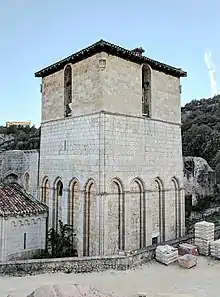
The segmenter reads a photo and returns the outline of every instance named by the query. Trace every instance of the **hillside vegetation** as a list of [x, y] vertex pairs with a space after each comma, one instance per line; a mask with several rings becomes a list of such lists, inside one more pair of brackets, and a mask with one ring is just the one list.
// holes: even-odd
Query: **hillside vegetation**
[[39, 149], [40, 145], [40, 128], [35, 128], [34, 126], [30, 127], [29, 126], [25, 127], [19, 126], [11, 126], [7, 128], [2, 126], [0, 126], [0, 152], [6, 150], [24, 150], [35, 149]]
[[183, 154], [185, 156], [195, 156], [204, 158], [215, 171], [218, 177], [220, 170], [220, 96], [216, 96], [208, 99], [194, 100], [187, 104], [181, 109], [182, 115], [182, 132]]

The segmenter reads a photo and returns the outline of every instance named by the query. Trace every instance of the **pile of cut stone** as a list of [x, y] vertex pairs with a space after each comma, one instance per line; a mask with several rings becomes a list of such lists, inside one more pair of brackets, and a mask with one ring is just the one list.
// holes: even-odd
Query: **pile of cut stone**
[[196, 256], [197, 254], [197, 250], [196, 246], [195, 246], [191, 244], [186, 243], [182, 243], [180, 244], [179, 245], [179, 249], [178, 247], [179, 255], [182, 256], [183, 256], [187, 254], [192, 254], [190, 255]]
[[166, 265], [168, 265], [172, 263], [177, 261], [178, 259], [178, 249], [175, 248], [171, 246], [167, 245], [161, 245], [156, 248], [156, 259], [157, 261]]
[[210, 243], [214, 241], [214, 231], [215, 227], [214, 223], [203, 221], [195, 224], [195, 244], [198, 249], [198, 250], [201, 255], [208, 256], [210, 252]]
[[216, 257], [214, 258], [220, 259], [220, 239], [215, 241], [214, 241], [210, 243], [210, 250], [211, 256]]
[[197, 265], [197, 257], [194, 255], [190, 254], [186, 254], [178, 258], [178, 261], [179, 265], [185, 268], [189, 268], [188, 269], [193, 267]]

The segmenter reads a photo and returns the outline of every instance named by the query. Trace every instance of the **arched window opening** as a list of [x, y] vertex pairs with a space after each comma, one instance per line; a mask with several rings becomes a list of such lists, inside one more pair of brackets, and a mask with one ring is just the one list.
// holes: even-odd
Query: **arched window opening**
[[151, 70], [149, 65], [143, 65], [142, 70], [142, 115], [148, 117], [150, 116], [151, 100]]
[[156, 190], [157, 194], [157, 198], [159, 206], [158, 212], [159, 218], [159, 240], [160, 242], [164, 242], [165, 240], [165, 202], [163, 189], [161, 181], [158, 179], [156, 179], [155, 182]]
[[174, 204], [174, 211], [175, 229], [175, 238], [178, 238], [180, 236], [181, 232], [180, 228], [181, 224], [181, 204], [179, 200], [180, 199], [179, 192], [179, 184], [176, 178], [172, 178], [172, 188], [174, 192], [171, 194], [173, 194]]
[[69, 188], [68, 207], [68, 224], [73, 227], [77, 230], [78, 228], [79, 207], [79, 183], [77, 180], [73, 180], [70, 184]]
[[67, 117], [71, 116], [72, 114], [72, 110], [71, 106], [72, 100], [72, 69], [70, 65], [67, 65], [64, 71], [64, 116]]
[[55, 230], [58, 230], [58, 224], [60, 219], [62, 222], [62, 202], [63, 188], [63, 184], [61, 180], [59, 180], [55, 183], [54, 190], [54, 195], [53, 212], [53, 228], [55, 228]]
[[43, 180], [42, 187], [42, 193], [41, 200], [44, 204], [48, 204], [49, 202], [49, 198], [50, 184], [48, 179], [47, 177]]
[[139, 218], [140, 216], [139, 225], [139, 240], [140, 244], [139, 247], [142, 248], [146, 246], [146, 208], [145, 195], [144, 188], [142, 182], [138, 179], [137, 178], [134, 182], [135, 187], [137, 190], [138, 197], [139, 211]]
[[62, 196], [63, 192], [63, 185], [61, 181], [60, 180], [57, 184], [57, 194], [59, 197]]
[[24, 187], [27, 192], [29, 191], [29, 184], [30, 176], [28, 172], [26, 172], [24, 178]]
[[18, 176], [16, 174], [12, 173], [8, 175], [4, 178], [3, 182], [4, 180], [4, 183], [8, 184], [13, 183], [17, 183], [18, 181]]
[[120, 182], [121, 181], [115, 180], [112, 183], [112, 190], [114, 197], [112, 198], [116, 200], [112, 202], [114, 203], [117, 202], [118, 208], [118, 250], [125, 250], [125, 204], [124, 193], [122, 189], [122, 186]]
[[130, 229], [129, 231], [130, 235], [130, 241], [132, 245], [132, 249], [139, 249], [143, 248], [146, 244], [146, 211], [145, 196], [144, 185], [141, 179], [137, 178], [136, 178], [132, 181], [131, 186], [131, 192], [129, 196], [130, 201], [130, 205], [132, 205], [132, 207], [130, 211]]

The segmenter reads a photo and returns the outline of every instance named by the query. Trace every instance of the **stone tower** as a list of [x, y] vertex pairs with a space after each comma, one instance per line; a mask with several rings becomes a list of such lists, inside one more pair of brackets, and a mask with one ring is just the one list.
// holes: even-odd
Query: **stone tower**
[[35, 77], [42, 77], [42, 114], [40, 164], [41, 198], [50, 207], [49, 225], [57, 228], [58, 219], [73, 225], [77, 233], [78, 254], [86, 256], [116, 254], [120, 250], [137, 250], [154, 243], [176, 238], [184, 234], [185, 219], [181, 130], [180, 78], [188, 75], [184, 71], [153, 60], [143, 56], [143, 49], [128, 50], [101, 40], [96, 43], [36, 73]]

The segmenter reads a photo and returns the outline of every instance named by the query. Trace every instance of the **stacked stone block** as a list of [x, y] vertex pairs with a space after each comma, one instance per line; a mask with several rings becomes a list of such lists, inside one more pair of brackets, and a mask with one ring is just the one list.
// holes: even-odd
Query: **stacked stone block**
[[199, 253], [203, 255], [208, 256], [210, 252], [210, 244], [213, 240], [214, 242], [214, 230], [215, 226], [214, 223], [203, 221], [195, 224], [195, 245], [197, 246]]
[[220, 259], [220, 239], [215, 241], [214, 241], [210, 243], [210, 252], [211, 256], [215, 257], [216, 258]]
[[179, 245], [179, 249], [178, 249], [180, 257], [181, 256], [185, 256], [183, 255], [190, 254], [196, 256], [197, 254], [197, 250], [196, 246], [186, 243], [183, 243]]
[[167, 245], [161, 245], [163, 246], [158, 246], [156, 249], [156, 259], [157, 261], [166, 265], [168, 265], [172, 263], [177, 261], [178, 259], [178, 249], [175, 248], [171, 246]]

